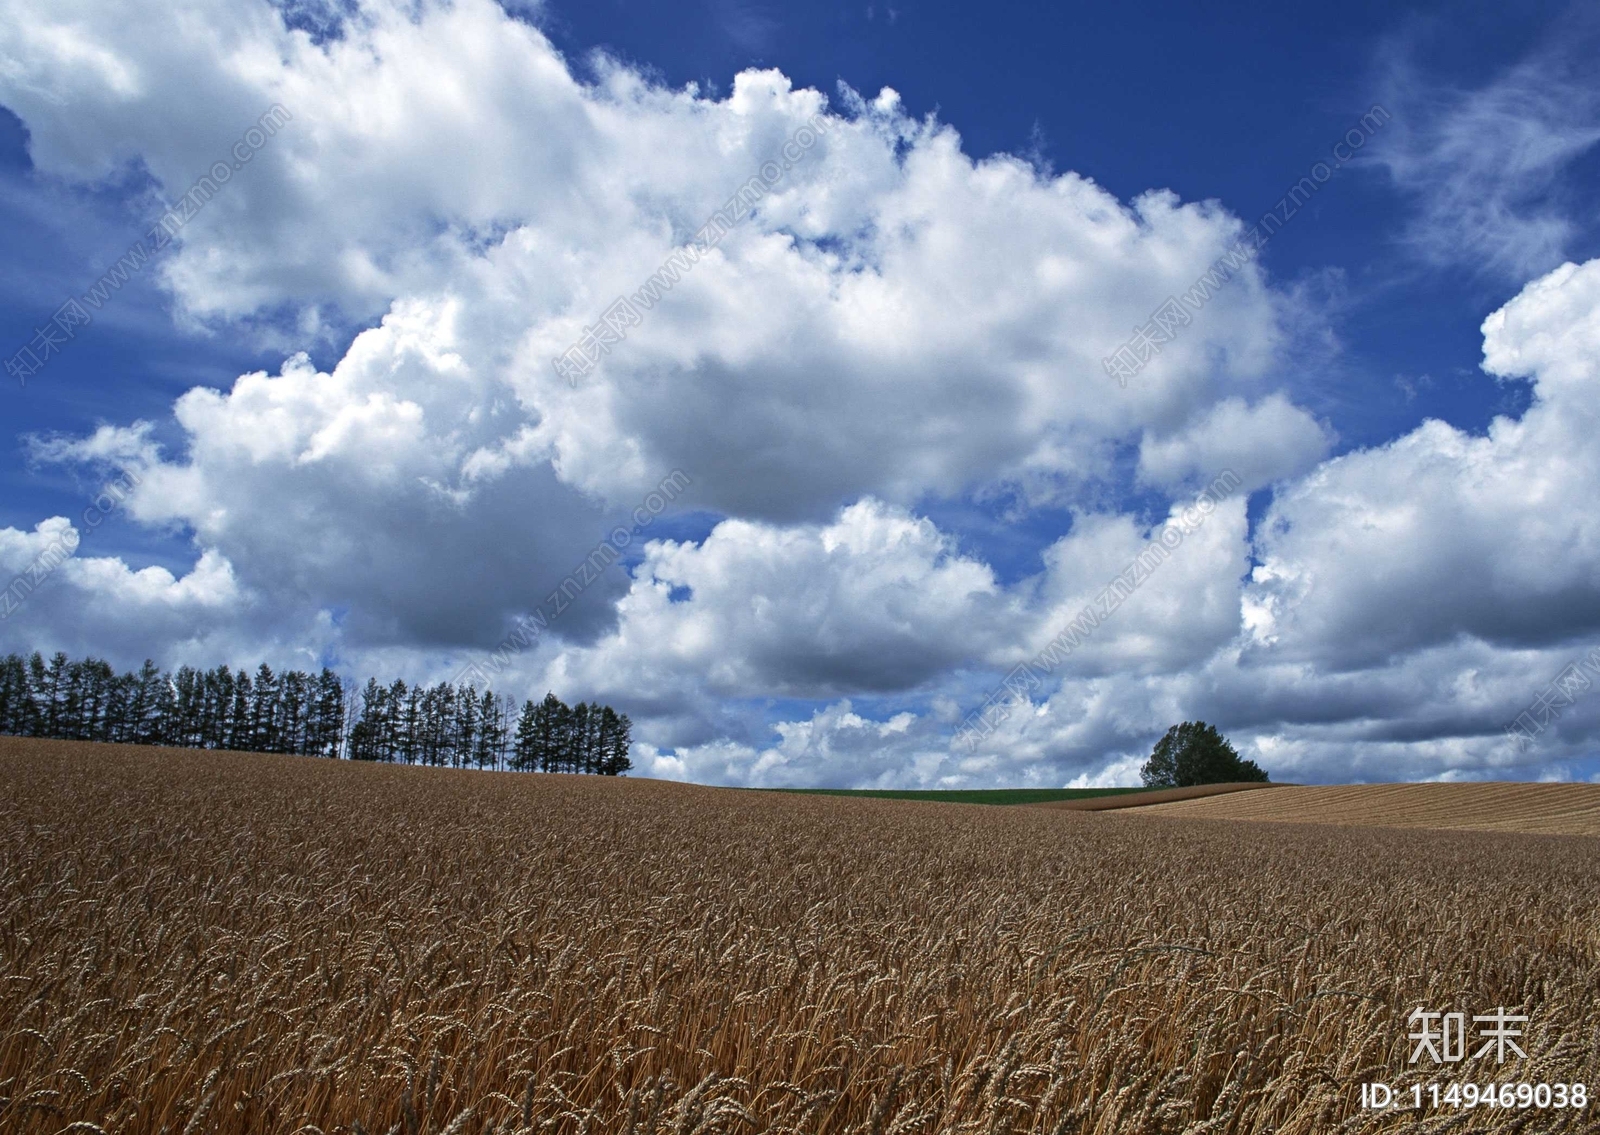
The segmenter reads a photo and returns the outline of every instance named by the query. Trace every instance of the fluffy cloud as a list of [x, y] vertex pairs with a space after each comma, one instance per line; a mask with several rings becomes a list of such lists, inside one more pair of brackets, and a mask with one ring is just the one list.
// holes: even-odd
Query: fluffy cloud
[[1277, 495], [1261, 526], [1256, 549], [1261, 560], [1245, 599], [1252, 634], [1275, 655], [1320, 660], [1327, 667], [1363, 666], [1467, 636], [1506, 646], [1547, 646], [1591, 635], [1600, 623], [1600, 524], [1587, 502], [1600, 473], [1600, 260], [1580, 267], [1569, 264], [1535, 282], [1484, 323], [1486, 370], [1501, 377], [1533, 377], [1534, 401], [1521, 419], [1495, 418], [1485, 436], [1473, 436], [1434, 419], [1388, 444], [1338, 457]]
[[957, 553], [953, 540], [927, 521], [869, 499], [847, 508], [829, 525], [782, 527], [736, 520], [723, 521], [702, 543], [657, 542], [649, 546], [629, 594], [618, 603], [619, 629], [583, 663], [597, 681], [607, 674], [620, 690], [635, 680], [635, 671], [692, 672], [715, 693], [728, 696], [826, 697], [849, 691], [878, 692], [908, 690], [982, 653], [1017, 616], [986, 565]]
[[[202, 554], [191, 570], [178, 578], [159, 565], [132, 571], [120, 558], [88, 555], [87, 532], [58, 517], [41, 522], [32, 533], [0, 528], [0, 615], [7, 630], [48, 625], [52, 647], [81, 654], [110, 652], [127, 658], [145, 657], [156, 643], [168, 649], [174, 642], [225, 650], [239, 621], [250, 621], [251, 611], [227, 562], [213, 552]], [[96, 526], [106, 521], [100, 514], [90, 513]]]
[[848, 92], [818, 140], [744, 222], [709, 252], [579, 390], [568, 389], [549, 364], [619, 297], [632, 292], [827, 104], [774, 71], [742, 73], [725, 99], [659, 88], [612, 64], [593, 87], [579, 83], [542, 34], [485, 0], [419, 7], [372, 2], [320, 46], [264, 5], [196, 0], [129, 27], [113, 9], [69, 19], [42, 2], [10, 23], [0, 94], [28, 123], [37, 168], [62, 178], [98, 178], [137, 158], [166, 197], [184, 192], [271, 105], [294, 114], [183, 230], [162, 272], [182, 312], [199, 319], [260, 318], [286, 311], [310, 330], [338, 314], [360, 320], [421, 305], [456, 308], [465, 369], [479, 381], [455, 392], [481, 402], [489, 382], [520, 412], [490, 451], [501, 461], [554, 468], [563, 482], [621, 507], [673, 467], [692, 470], [701, 504], [730, 515], [819, 520], [863, 494], [902, 503], [1010, 480], [1049, 497], [1108, 474], [1111, 450], [1155, 421], [1169, 429], [1226, 390], [1258, 385], [1277, 335], [1270, 299], [1255, 269], [1244, 271], [1126, 393], [1114, 390], [1100, 363], [1163, 297], [1184, 289], [1239, 233], [1238, 221], [1219, 209], [1153, 191], [1127, 206], [1075, 173], [1049, 178], [1005, 155], [974, 162], [949, 126], [907, 118], [890, 90], [868, 103]]
[[[308, 613], [338, 607], [352, 646], [402, 643], [427, 647], [493, 644], [515, 613], [536, 607], [608, 529], [603, 511], [544, 465], [519, 467], [492, 478], [470, 476], [473, 456], [517, 426], [516, 405], [463, 361], [454, 304], [402, 303], [379, 327], [360, 334], [332, 373], [318, 373], [303, 356], [290, 359], [278, 375], [245, 374], [225, 393], [198, 387], [178, 399], [174, 414], [187, 442], [184, 454], [168, 458], [145, 425], [103, 428], [86, 440], [52, 440], [37, 447], [44, 458], [98, 462], [131, 470], [139, 480], [126, 506], [132, 519], [151, 526], [182, 525], [202, 550], [223, 557], [244, 588], [275, 609]], [[621, 580], [610, 578], [585, 592], [563, 620], [564, 633], [581, 638], [610, 617], [606, 599], [619, 593]]]
[[819, 710], [808, 720], [778, 723], [776, 744], [764, 748], [725, 739], [681, 747], [669, 754], [645, 745], [639, 771], [668, 779], [688, 779], [703, 783], [738, 784], [765, 787], [805, 787], [817, 784], [844, 784], [882, 788], [922, 787], [942, 768], [944, 743], [936, 730], [910, 713], [900, 713], [884, 721], [875, 721], [856, 714], [847, 699]]
[[[1100, 364], [1165, 297], [1183, 291], [1241, 232], [1225, 209], [1154, 190], [1124, 204], [1076, 173], [1050, 177], [1005, 154], [975, 161], [950, 125], [908, 117], [893, 92], [828, 99], [769, 70], [740, 74], [725, 97], [665, 88], [604, 59], [582, 83], [539, 31], [486, 0], [362, 6], [331, 39], [291, 29], [268, 4], [192, 0], [131, 23], [109, 2], [65, 14], [36, 0], [0, 28], [0, 98], [25, 120], [39, 173], [77, 183], [142, 172], [152, 202], [181, 194], [275, 103], [294, 115], [183, 228], [160, 271], [179, 320], [311, 347], [356, 325], [328, 370], [295, 353], [276, 372], [221, 377], [180, 397], [166, 423], [127, 423], [36, 443], [40, 459], [134, 471], [129, 520], [192, 537], [195, 566], [185, 574], [79, 554], [0, 631], [5, 641], [185, 661], [337, 659], [350, 670], [440, 679], [550, 594], [670, 471], [688, 477], [675, 527], [599, 578], [505, 676], [516, 692], [609, 697], [636, 715], [644, 771], [728, 782], [922, 784], [1126, 779], [1154, 734], [1184, 716], [1218, 719], [1267, 767], [1304, 778], [1506, 768], [1499, 726], [1519, 709], [1527, 672], [1545, 672], [1600, 614], [1598, 537], [1580, 502], [1599, 471], [1593, 406], [1600, 268], [1569, 266], [1537, 283], [1485, 324], [1487, 369], [1535, 379], [1535, 405], [1478, 437], [1432, 421], [1390, 444], [1325, 460], [1334, 439], [1276, 377], [1287, 298], [1250, 266], [1123, 391]], [[974, 751], [951, 750], [950, 731], [1005, 672], [1034, 658], [1125, 572], [1189, 494], [1228, 468], [1240, 484]], [[808, 122], [819, 139], [576, 386], [550, 365], [619, 296], [633, 293]], [[986, 547], [928, 519], [937, 502], [996, 507], [1022, 523], [1053, 524], [1033, 559], [1003, 576]], [[0, 532], [2, 562], [22, 564], [67, 524]], [[1593, 734], [1578, 711], [1562, 724], [1556, 756], [1575, 754]], [[1252, 531], [1246, 494], [1268, 486], [1272, 504]]]
[[[1113, 390], [1098, 361], [1163, 297], [1193, 278], [1239, 231], [1232, 216], [1157, 191], [1127, 207], [1076, 174], [1047, 179], [1005, 155], [975, 163], [948, 126], [906, 118], [891, 91], [822, 119], [822, 138], [747, 220], [705, 257], [581, 388], [562, 383], [549, 363], [619, 294], [631, 291], [826, 103], [775, 72], [742, 73], [725, 99], [661, 89], [612, 64], [594, 86], [579, 83], [540, 33], [485, 0], [445, 5], [368, 5], [321, 44], [264, 5], [195, 1], [130, 26], [110, 9], [68, 17], [43, 4], [7, 24], [1, 94], [25, 119], [40, 172], [84, 181], [140, 162], [158, 195], [174, 198], [214, 163], [264, 108], [281, 103], [294, 115], [180, 232], [162, 272], [182, 314], [199, 319], [261, 319], [285, 310], [309, 328], [334, 308], [353, 319], [387, 311], [328, 375], [293, 357], [277, 375], [244, 375], [228, 391], [193, 390], [174, 408], [187, 451], [163, 455], [138, 425], [48, 451], [66, 458], [119, 457], [147, 474], [132, 514], [143, 523], [181, 525], [272, 603], [351, 610], [349, 632], [364, 642], [482, 643], [565, 574], [613, 511], [629, 509], [669, 469], [689, 472], [695, 505], [751, 520], [820, 519], [865, 495], [899, 503], [1006, 483], [1054, 499], [1108, 475], [1113, 449], [1154, 419], [1168, 424], [1204, 407], [1217, 389], [1257, 380], [1276, 334], [1270, 300], [1255, 272], [1245, 271], [1127, 395]], [[615, 579], [563, 631], [584, 634], [618, 590]]]
[[1327, 454], [1333, 440], [1329, 429], [1277, 391], [1251, 405], [1234, 396], [1217, 403], [1209, 412], [1170, 434], [1146, 433], [1139, 451], [1139, 473], [1150, 483], [1165, 486], [1191, 486], [1211, 480], [1223, 470], [1234, 471], [1247, 491], [1307, 472]]

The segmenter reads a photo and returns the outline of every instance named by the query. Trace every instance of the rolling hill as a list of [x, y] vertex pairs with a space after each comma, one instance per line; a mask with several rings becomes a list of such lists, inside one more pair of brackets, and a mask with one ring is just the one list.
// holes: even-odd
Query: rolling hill
[[1326, 824], [1600, 836], [1600, 784], [1481, 782], [1477, 783], [1430, 783], [1283, 787], [1271, 792], [1243, 792], [1123, 809], [1123, 815]]

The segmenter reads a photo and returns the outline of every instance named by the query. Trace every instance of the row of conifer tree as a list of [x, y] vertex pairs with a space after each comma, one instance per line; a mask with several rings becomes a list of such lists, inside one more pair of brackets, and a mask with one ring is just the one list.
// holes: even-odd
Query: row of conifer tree
[[203, 672], [187, 665], [172, 673], [147, 660], [139, 671], [120, 673], [101, 659], [70, 660], [60, 652], [47, 661], [36, 652], [28, 659], [14, 653], [0, 660], [0, 734], [73, 740], [280, 753], [443, 766], [618, 775], [630, 770], [631, 722], [608, 706], [588, 702], [570, 707], [552, 694], [520, 704], [512, 698], [465, 684], [410, 685], [400, 680], [386, 686], [371, 679], [359, 695], [328, 668], [315, 675], [295, 670], [276, 672], [263, 663], [253, 675], [221, 666]]

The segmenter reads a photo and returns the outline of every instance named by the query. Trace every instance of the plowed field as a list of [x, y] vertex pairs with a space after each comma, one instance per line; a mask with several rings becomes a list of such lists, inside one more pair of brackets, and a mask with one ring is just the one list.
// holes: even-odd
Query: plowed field
[[1600, 836], [1600, 785], [1578, 784], [1480, 783], [1426, 783], [1373, 785], [1280, 787], [1271, 791], [1245, 792], [1126, 809], [1128, 815], [1199, 819], [1268, 821]]

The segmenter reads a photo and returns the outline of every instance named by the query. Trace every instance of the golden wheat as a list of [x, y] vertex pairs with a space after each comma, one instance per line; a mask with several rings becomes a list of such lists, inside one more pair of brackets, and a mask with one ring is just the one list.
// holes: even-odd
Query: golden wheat
[[1239, 794], [1140, 807], [1135, 814], [1193, 818], [1406, 827], [1600, 836], [1600, 784], [1517, 783], [1489, 782], [1280, 787], [1269, 793]]
[[1516, 1080], [1600, 1083], [1600, 846], [1594, 839], [1274, 826], [726, 791], [651, 782], [365, 766], [308, 759], [6, 741], [0, 741], [0, 1123], [6, 1132], [294, 1132], [361, 1135], [824, 1133], [1114, 1133], [1592, 1130], [1591, 1111], [1378, 1113], [1357, 1108], [1360, 1082], [1443, 1078], [1408, 1066], [1405, 1016], [1418, 1005], [1482, 1012], [1499, 1005], [1530, 1015]]
[[1284, 786], [1266, 782], [1229, 782], [1176, 788], [1148, 789], [1141, 791], [1043, 802], [1027, 806], [1057, 810], [1076, 811], [1105, 811], [1148, 807], [1156, 804], [1190, 800], [1254, 790], [1280, 788]]

